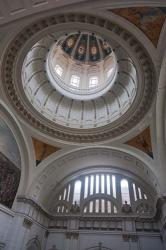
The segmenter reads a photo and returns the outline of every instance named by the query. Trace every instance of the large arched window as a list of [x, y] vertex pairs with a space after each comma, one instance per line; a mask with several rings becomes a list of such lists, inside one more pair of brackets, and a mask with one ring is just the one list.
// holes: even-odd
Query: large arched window
[[79, 206], [79, 209], [75, 208], [79, 212], [86, 215], [90, 214], [103, 215], [116, 215], [121, 213], [124, 211], [123, 206], [126, 203], [131, 206], [132, 213], [137, 213], [143, 211], [142, 207], [146, 207], [146, 211], [154, 211], [152, 207], [153, 195], [147, 191], [143, 184], [142, 184], [133, 176], [126, 176], [123, 174], [109, 171], [109, 170], [102, 171], [98, 170], [93, 170], [86, 173], [80, 174], [78, 178], [76, 177], [70, 181], [61, 188], [56, 196], [55, 207], [54, 211], [60, 214], [63, 213], [70, 213], [71, 207], [74, 212], [73, 205]]

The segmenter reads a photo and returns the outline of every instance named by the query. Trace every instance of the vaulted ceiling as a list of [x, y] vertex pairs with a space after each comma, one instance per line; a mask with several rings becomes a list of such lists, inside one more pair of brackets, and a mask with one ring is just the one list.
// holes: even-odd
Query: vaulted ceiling
[[[0, 96], [7, 111], [19, 124], [19, 130], [22, 135], [17, 135], [17, 129], [13, 128], [14, 135], [22, 138], [21, 144], [28, 151], [22, 150], [22, 168], [26, 167], [23, 177], [28, 176], [25, 186], [24, 179], [20, 185], [20, 193], [30, 192], [34, 198], [39, 197], [43, 203], [41, 196], [44, 189], [44, 185], [48, 184], [48, 190], [45, 190], [45, 196], [49, 193], [55, 183], [63, 179], [66, 175], [85, 167], [85, 160], [90, 166], [97, 164], [97, 160], [101, 164], [105, 156], [105, 165], [116, 163], [117, 167], [122, 168], [124, 162], [128, 171], [132, 171], [145, 179], [145, 172], [153, 186], [160, 188], [157, 182], [156, 176], [164, 187], [165, 174], [161, 175], [164, 167], [159, 159], [164, 159], [164, 151], [160, 147], [160, 140], [163, 134], [164, 126], [164, 119], [159, 111], [164, 112], [164, 92], [160, 96], [160, 91], [165, 90], [164, 73], [162, 62], [164, 55], [166, 27], [166, 1], [143, 1], [129, 0], [125, 4], [123, 0], [85, 1], [68, 0], [56, 1], [34, 0], [30, 1], [22, 0], [4, 1], [0, 1], [0, 34], [1, 76], [0, 83], [1, 91]], [[85, 101], [67, 98], [61, 93], [52, 89], [49, 80], [43, 89], [40, 73], [41, 66], [46, 78], [45, 65], [45, 59], [41, 63], [37, 62], [40, 53], [48, 54], [50, 47], [44, 47], [42, 52], [40, 47], [35, 50], [33, 59], [31, 57], [32, 47], [49, 34], [60, 34], [72, 31], [86, 30], [101, 34], [112, 42], [112, 48], [116, 55], [119, 69], [117, 80], [113, 88], [105, 95], [97, 99]], [[30, 55], [26, 63], [31, 66], [24, 71], [22, 66], [26, 55]], [[135, 82], [135, 94], [132, 100], [131, 84]], [[26, 88], [23, 82], [22, 73], [27, 76]], [[78, 126], [70, 126], [75, 120]], [[8, 122], [12, 129], [13, 122]], [[38, 96], [39, 88], [42, 94]], [[53, 97], [49, 95], [54, 91]], [[36, 62], [31, 64], [31, 60]], [[156, 120], [157, 116], [161, 119]], [[52, 106], [47, 105], [50, 102]], [[28, 158], [29, 162], [24, 160]]]

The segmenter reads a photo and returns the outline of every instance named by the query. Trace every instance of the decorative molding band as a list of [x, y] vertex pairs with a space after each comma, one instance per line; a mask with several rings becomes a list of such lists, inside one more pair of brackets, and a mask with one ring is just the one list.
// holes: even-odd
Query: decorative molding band
[[20, 202], [28, 204], [37, 209], [45, 216], [49, 218], [52, 218], [52, 216], [51, 216], [39, 205], [33, 200], [29, 198], [27, 198], [24, 196], [17, 196], [17, 202]]
[[97, 216], [95, 215], [87, 216], [83, 216], [79, 214], [72, 214], [64, 215], [66, 214], [56, 216], [55, 214], [54, 216], [48, 213], [39, 205], [36, 202], [29, 198], [27, 198], [23, 196], [18, 196], [17, 199], [18, 202], [21, 202], [29, 204], [34, 207], [40, 210], [40, 212], [44, 215], [49, 219], [56, 220], [62, 220], [62, 221], [66, 220], [77, 219], [83, 221], [103, 221], [104, 219], [108, 221], [120, 222], [121, 221], [127, 218], [131, 220], [131, 221], [142, 222], [156, 222], [156, 217], [151, 218], [147, 217], [148, 218], [134, 215], [130, 215], [118, 216], [119, 215], [113, 216], [107, 216], [101, 215]]

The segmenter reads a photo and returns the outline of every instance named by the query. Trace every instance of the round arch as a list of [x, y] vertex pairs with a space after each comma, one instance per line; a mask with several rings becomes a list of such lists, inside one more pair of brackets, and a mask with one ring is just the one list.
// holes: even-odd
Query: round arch
[[166, 64], [166, 51], [165, 46], [166, 38], [166, 21], [163, 25], [159, 39], [158, 44], [157, 51], [158, 49], [158, 59], [160, 63], [159, 81], [158, 84], [158, 92], [156, 102], [155, 117], [153, 120], [154, 133], [153, 140], [156, 150], [156, 165], [157, 163], [159, 169], [158, 172], [159, 178], [161, 178], [161, 188], [162, 186], [161, 194], [165, 194], [165, 177], [166, 179], [165, 169], [166, 155], [165, 157], [166, 147], [166, 74], [165, 70]]
[[47, 210], [48, 198], [55, 187], [57, 185], [66, 177], [80, 170], [84, 171], [88, 167], [100, 167], [98, 166], [107, 167], [112, 167], [123, 170], [133, 173], [139, 177], [144, 181], [149, 184], [155, 190], [157, 181], [152, 171], [145, 163], [134, 156], [128, 153], [119, 150], [104, 146], [97, 147], [90, 147], [72, 150], [66, 153], [56, 156], [56, 154], [53, 155], [44, 162], [41, 164], [40, 169], [41, 172], [36, 175], [29, 187], [29, 196]]
[[161, 184], [163, 187], [163, 194], [165, 191], [165, 166], [166, 158], [165, 154], [166, 148], [166, 79], [166, 74], [165, 70], [166, 64], [166, 51], [163, 59], [161, 68], [159, 80], [158, 93], [156, 107], [156, 122], [155, 120], [156, 126], [156, 134], [157, 154], [157, 159], [160, 170], [159, 172], [158, 170], [159, 175], [161, 175], [162, 182]]
[[41, 250], [41, 246], [39, 240], [36, 238], [31, 238], [33, 239], [29, 240], [26, 246], [26, 250]]
[[85, 249], [86, 250], [112, 250], [112, 248], [110, 248], [103, 246], [104, 245], [100, 242], [99, 241], [98, 245], [93, 246]]

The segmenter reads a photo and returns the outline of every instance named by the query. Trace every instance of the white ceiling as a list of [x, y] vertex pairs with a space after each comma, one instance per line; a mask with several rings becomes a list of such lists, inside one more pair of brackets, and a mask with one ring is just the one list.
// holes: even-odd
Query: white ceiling
[[86, 8], [89, 9], [89, 7], [102, 8], [116, 8], [121, 7], [147, 5], [166, 6], [166, 1], [164, 0], [158, 0], [160, 1], [152, 0], [130, 0], [126, 1], [122, 0], [102, 0], [104, 1], [98, 0], [1, 0], [0, 3], [0, 25], [2, 24], [6, 24], [12, 21], [38, 13], [55, 9], [56, 10], [61, 9], [65, 10], [67, 6], [68, 10], [69, 8], [73, 9], [73, 5], [74, 6], [81, 10], [82, 6], [86, 4]]

